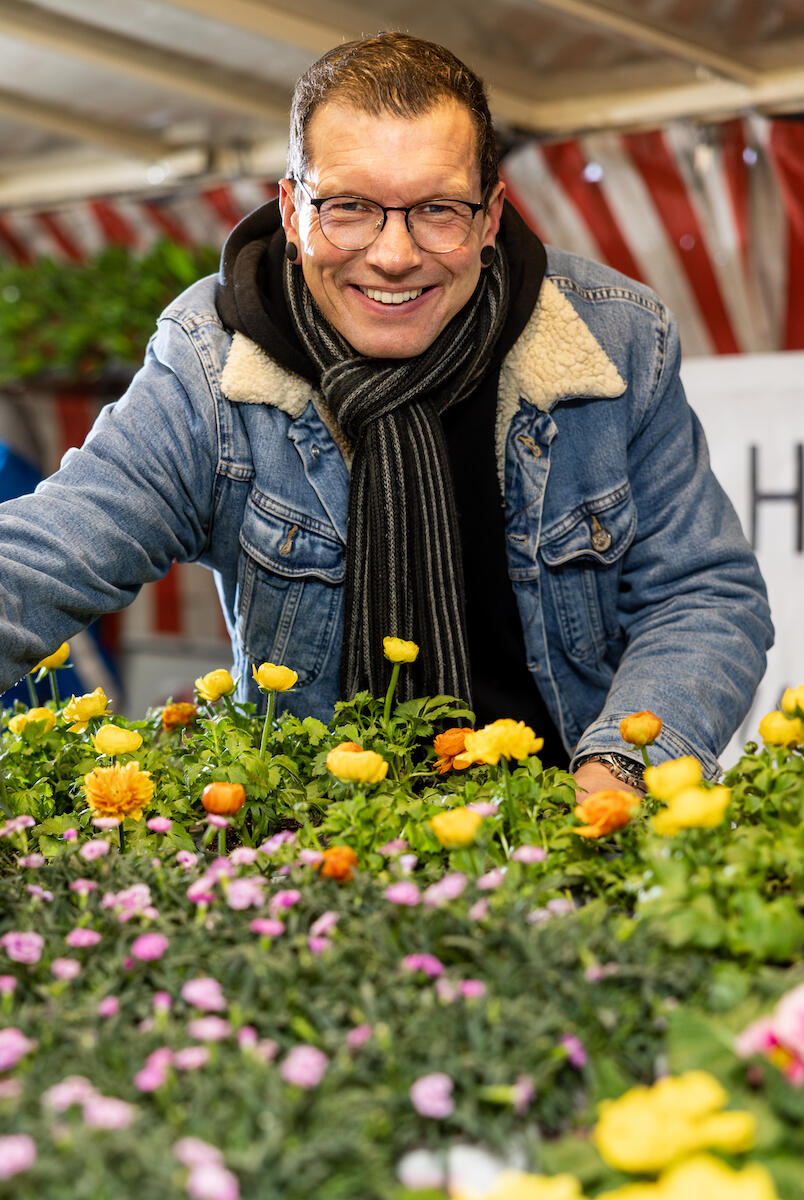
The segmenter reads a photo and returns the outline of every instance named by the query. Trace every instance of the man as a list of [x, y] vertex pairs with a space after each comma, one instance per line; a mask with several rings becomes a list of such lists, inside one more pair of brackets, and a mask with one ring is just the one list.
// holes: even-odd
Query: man
[[327, 718], [337, 697], [386, 687], [385, 634], [416, 640], [422, 652], [405, 675], [408, 694], [445, 693], [471, 698], [480, 722], [502, 716], [524, 719], [546, 738], [546, 761], [570, 762], [582, 787], [639, 787], [638, 761], [621, 755], [620, 718], [650, 708], [665, 720], [655, 759], [693, 753], [714, 778], [718, 755], [749, 706], [772, 636], [764, 587], [733, 510], [709, 470], [703, 435], [682, 394], [676, 325], [651, 291], [604, 267], [543, 246], [505, 202], [489, 113], [481, 82], [445, 49], [402, 34], [387, 34], [330, 50], [298, 83], [293, 99], [288, 166], [279, 199], [241, 221], [224, 248], [221, 275], [192, 286], [163, 313], [143, 367], [123, 399], [104, 413], [86, 442], [35, 495], [0, 508], [0, 688], [99, 613], [127, 605], [143, 582], [164, 575], [173, 559], [200, 560], [215, 570], [243, 695], [257, 697], [250, 670], [264, 660], [287, 663], [300, 675], [287, 707]]

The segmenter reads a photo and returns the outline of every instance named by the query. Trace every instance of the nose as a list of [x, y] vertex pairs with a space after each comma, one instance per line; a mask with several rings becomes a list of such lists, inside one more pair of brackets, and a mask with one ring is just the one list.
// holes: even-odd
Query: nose
[[377, 267], [385, 273], [392, 275], [405, 273], [420, 263], [422, 253], [408, 231], [404, 212], [392, 211], [387, 214], [384, 227], [376, 239], [366, 250], [366, 262]]

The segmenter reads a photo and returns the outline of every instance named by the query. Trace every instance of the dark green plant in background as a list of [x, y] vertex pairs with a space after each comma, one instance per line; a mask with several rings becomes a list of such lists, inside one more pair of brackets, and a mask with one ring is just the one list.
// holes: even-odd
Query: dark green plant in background
[[139, 366], [157, 316], [170, 301], [194, 281], [217, 270], [219, 251], [211, 247], [184, 247], [165, 238], [141, 256], [122, 246], [108, 246], [83, 264], [64, 264], [45, 258], [28, 265], [0, 264], [0, 384], [6, 385], [43, 376], [70, 381], [97, 381], [106, 377], [130, 374]]

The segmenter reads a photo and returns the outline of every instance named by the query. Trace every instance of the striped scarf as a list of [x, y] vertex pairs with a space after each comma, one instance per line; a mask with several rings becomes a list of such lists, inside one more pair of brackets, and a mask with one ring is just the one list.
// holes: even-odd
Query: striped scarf
[[383, 654], [384, 635], [413, 640], [421, 647], [416, 663], [400, 679], [401, 696], [450, 695], [471, 701], [458, 518], [440, 414], [471, 393], [489, 364], [508, 311], [509, 275], [504, 249], [499, 242], [493, 265], [483, 270], [474, 295], [425, 352], [415, 358], [394, 360], [357, 356], [319, 310], [298, 267], [285, 263], [284, 284], [288, 307], [307, 354], [321, 372], [320, 385], [326, 404], [354, 447], [349, 499], [344, 623], [340, 691], [346, 699], [365, 688], [377, 697], [386, 690], [390, 667]]

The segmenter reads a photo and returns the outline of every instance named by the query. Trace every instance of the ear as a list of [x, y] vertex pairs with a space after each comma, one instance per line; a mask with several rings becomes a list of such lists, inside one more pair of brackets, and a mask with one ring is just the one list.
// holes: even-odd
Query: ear
[[487, 245], [494, 245], [495, 239], [499, 229], [506, 185], [500, 179], [493, 190], [484, 219], [481, 240], [481, 247]]
[[301, 249], [298, 234], [298, 215], [295, 203], [295, 191], [296, 185], [293, 179], [285, 178], [280, 181], [279, 188], [279, 204], [283, 228], [285, 232], [287, 241], [296, 245], [299, 250]]

